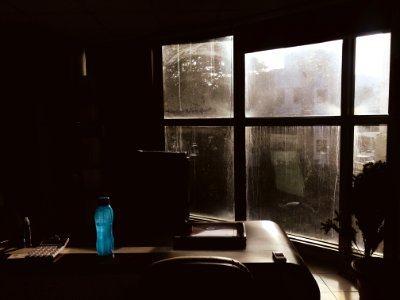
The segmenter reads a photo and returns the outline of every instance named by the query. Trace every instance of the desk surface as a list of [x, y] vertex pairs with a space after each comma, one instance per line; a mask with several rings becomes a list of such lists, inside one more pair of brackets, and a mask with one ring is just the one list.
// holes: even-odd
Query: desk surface
[[[175, 250], [172, 245], [158, 246], [122, 247], [116, 248], [114, 252], [116, 258], [123, 256], [132, 255], [159, 254], [166, 257], [196, 255], [213, 255], [224, 256], [236, 259], [246, 264], [251, 263], [273, 263], [272, 254], [273, 251], [278, 251], [283, 253], [287, 259], [287, 263], [300, 265], [303, 264], [301, 257], [294, 248], [292, 244], [278, 224], [271, 221], [244, 221], [246, 233], [246, 249], [230, 250]], [[95, 249], [66, 247], [61, 254], [96, 254]]]
[[[115, 249], [114, 257], [110, 259], [102, 259], [98, 257], [94, 248], [82, 248], [66, 247], [56, 262], [48, 266], [40, 266], [41, 276], [54, 277], [60, 276], [64, 279], [68, 277], [77, 279], [75, 284], [82, 284], [82, 278], [86, 281], [96, 278], [97, 282], [103, 278], [109, 278], [110, 274], [117, 276], [119, 284], [124, 281], [120, 278], [130, 277], [143, 271], [145, 267], [156, 260], [179, 256], [208, 255], [228, 257], [238, 260], [246, 265], [263, 287], [267, 282], [270, 294], [279, 295], [279, 299], [299, 299], [316, 300], [320, 299], [318, 286], [314, 278], [302, 259], [300, 255], [279, 225], [271, 221], [245, 221], [246, 239], [246, 248], [235, 250], [177, 250], [173, 248], [172, 244], [160, 246], [122, 247]], [[14, 263], [7, 263], [4, 269], [12, 272], [16, 277], [20, 276], [21, 267], [26, 276], [33, 275], [37, 278], [38, 271], [37, 264], [33, 266], [20, 263], [18, 268], [13, 268]], [[283, 253], [287, 260], [286, 264], [273, 262], [272, 251], [278, 251]], [[133, 284], [127, 281], [128, 287]]]

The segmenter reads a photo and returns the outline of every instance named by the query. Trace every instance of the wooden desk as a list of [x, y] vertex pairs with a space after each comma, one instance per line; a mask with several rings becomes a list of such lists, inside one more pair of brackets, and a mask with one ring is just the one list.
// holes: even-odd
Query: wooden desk
[[[42, 299], [132, 299], [135, 295], [135, 284], [141, 273], [151, 262], [168, 257], [194, 255], [213, 255], [234, 258], [245, 264], [253, 274], [259, 286], [260, 293], [264, 293], [267, 299], [299, 299], [316, 300], [320, 299], [318, 285], [297, 251], [280, 227], [276, 223], [269, 221], [246, 221], [245, 226], [247, 237], [246, 249], [240, 250], [174, 250], [172, 244], [161, 246], [123, 247], [116, 249], [114, 258], [104, 260], [98, 257], [94, 249], [66, 248], [57, 262], [47, 265], [3, 262], [0, 274], [0, 283], [3, 294], [10, 299], [16, 299], [16, 296], [29, 296], [32, 300], [32, 295], [40, 294]], [[275, 263], [272, 258], [272, 251], [283, 252], [287, 259], [287, 263]], [[62, 296], [54, 298], [54, 293], [58, 294], [62, 290]]]

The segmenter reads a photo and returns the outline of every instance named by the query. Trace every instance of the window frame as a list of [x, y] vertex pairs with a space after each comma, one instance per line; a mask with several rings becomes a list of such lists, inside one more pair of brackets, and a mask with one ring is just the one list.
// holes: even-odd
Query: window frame
[[[358, 36], [389, 32], [392, 31], [390, 25], [384, 20], [384, 16], [373, 26], [350, 27], [350, 32], [347, 26], [354, 21], [347, 21], [335, 32], [327, 29], [326, 33], [317, 33], [315, 28], [306, 34], [299, 37], [297, 29], [287, 33], [286, 28], [294, 28], [299, 16], [297, 16], [276, 32], [285, 34], [276, 38], [271, 38], [273, 31], [262, 29], [259, 23], [247, 25], [234, 30], [219, 30], [198, 35], [173, 37], [158, 41], [154, 48], [153, 65], [155, 72], [153, 84], [158, 91], [157, 101], [163, 103], [162, 82], [162, 70], [159, 74], [162, 65], [161, 50], [163, 45], [177, 43], [198, 42], [229, 35], [233, 35], [233, 118], [199, 119], [194, 118], [164, 119], [163, 108], [161, 110], [162, 129], [166, 126], [232, 126], [234, 131], [234, 191], [235, 221], [246, 220], [247, 205], [246, 200], [246, 171], [245, 140], [245, 128], [249, 126], [307, 126], [330, 125], [340, 126], [340, 187], [339, 206], [342, 213], [348, 211], [347, 199], [351, 185], [351, 180], [353, 172], [353, 155], [354, 127], [358, 125], [387, 125], [387, 158], [390, 159], [391, 122], [389, 116], [393, 110], [392, 97], [392, 91], [393, 41], [391, 45], [391, 73], [389, 89], [389, 113], [385, 115], [354, 115], [355, 51], [355, 41]], [[337, 116], [278, 117], [272, 118], [245, 118], [245, 53], [330, 41], [336, 39], [343, 39], [342, 54], [341, 114]], [[350, 253], [351, 245], [340, 236], [337, 249], [342, 253]], [[292, 16], [269, 19], [260, 23], [265, 27], [286, 21]], [[259, 34], [261, 38], [251, 40], [247, 33], [251, 29], [255, 35]], [[331, 25], [328, 20], [322, 21], [323, 16], [319, 16], [316, 22], [322, 22], [322, 27]], [[351, 221], [350, 214], [347, 213], [347, 222]], [[394, 37], [392, 32], [392, 42]]]

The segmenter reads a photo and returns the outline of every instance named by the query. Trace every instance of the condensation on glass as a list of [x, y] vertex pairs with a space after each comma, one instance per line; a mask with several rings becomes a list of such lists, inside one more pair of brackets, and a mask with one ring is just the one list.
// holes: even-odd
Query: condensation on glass
[[182, 152], [186, 152], [189, 158], [191, 166], [190, 183], [190, 210], [193, 214], [229, 220], [234, 220], [234, 182], [233, 145], [233, 127], [223, 126], [165, 126], [165, 146], [167, 151]]
[[333, 216], [335, 209], [338, 209], [339, 185], [340, 126], [280, 126], [278, 127], [246, 127], [246, 168], [247, 180], [246, 191], [248, 208], [247, 219], [252, 220], [270, 219], [277, 222], [289, 233], [331, 242], [337, 242], [337, 235], [334, 231], [327, 235], [322, 231], [320, 223]]
[[164, 108], [164, 118], [228, 118], [233, 116], [233, 36], [213, 39], [205, 42], [167, 45], [162, 47], [163, 72]]
[[369, 162], [386, 161], [387, 147], [387, 125], [372, 125], [366, 126], [354, 126], [354, 142], [353, 165], [353, 173], [357, 174], [361, 172], [363, 168], [363, 165]]
[[391, 33], [383, 33], [359, 37], [356, 38], [355, 82], [355, 92], [354, 113], [357, 115], [379, 115], [388, 113], [389, 86], [390, 70], [390, 53]]
[[340, 114], [341, 80], [342, 46], [342, 40], [336, 40], [322, 43], [270, 50], [245, 54], [245, 98], [246, 104], [245, 109], [246, 117], [269, 117], [314, 116], [336, 116]]
[[[354, 141], [353, 164], [353, 174], [357, 174], [361, 172], [363, 168], [363, 165], [369, 162], [386, 161], [387, 155], [387, 125], [362, 125], [354, 127]], [[362, 237], [359, 233], [356, 238], [358, 250], [364, 250]], [[375, 252], [379, 254], [383, 254], [383, 248], [384, 244], [382, 243]], [[354, 218], [353, 219], [354, 227], [357, 228]]]

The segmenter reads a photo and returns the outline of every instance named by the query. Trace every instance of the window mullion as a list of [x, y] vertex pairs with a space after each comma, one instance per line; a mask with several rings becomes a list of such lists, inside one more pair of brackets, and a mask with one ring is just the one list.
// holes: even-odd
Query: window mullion
[[245, 77], [244, 58], [244, 54], [237, 50], [236, 43], [234, 45], [234, 185], [235, 193], [234, 191], [235, 207], [235, 220], [245, 220], [247, 217], [246, 182], [246, 148], [245, 137]]
[[[340, 186], [339, 209], [343, 217], [343, 222], [350, 224], [351, 222], [351, 215], [349, 211], [348, 199], [351, 186], [351, 180], [353, 172], [353, 152], [354, 130], [354, 94], [355, 72], [355, 38], [351, 37], [343, 40], [342, 65], [342, 84], [341, 107], [341, 115], [342, 119], [341, 126], [341, 146], [340, 169]], [[339, 251], [345, 255], [345, 260], [348, 259], [351, 252], [351, 243], [343, 237], [339, 236]], [[347, 226], [346, 224], [342, 224], [343, 226]]]

